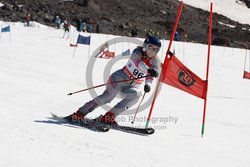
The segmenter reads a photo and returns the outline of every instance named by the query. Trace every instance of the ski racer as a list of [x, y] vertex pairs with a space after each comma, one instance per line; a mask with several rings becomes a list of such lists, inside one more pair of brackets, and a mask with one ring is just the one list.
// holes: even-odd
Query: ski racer
[[[119, 102], [112, 108], [103, 116], [101, 116], [100, 121], [109, 124], [117, 124], [115, 118], [122, 113], [137, 103], [142, 94], [139, 88], [142, 83], [144, 83], [144, 89], [145, 93], [149, 92], [151, 88], [152, 81], [159, 75], [158, 71], [160, 64], [157, 54], [161, 47], [161, 42], [156, 36], [148, 35], [145, 39], [142, 47], [138, 47], [134, 49], [127, 63], [123, 68], [116, 71], [110, 75], [109, 80], [110, 84], [108, 84], [104, 92], [92, 100], [86, 103], [81, 107], [74, 113], [64, 118], [70, 122], [79, 123], [84, 120], [84, 117], [98, 107], [105, 104], [110, 102], [119, 94], [124, 98]], [[113, 83], [114, 82], [125, 80], [129, 80], [130, 79], [136, 79], [132, 81], [134, 82], [129, 81], [125, 82]]]

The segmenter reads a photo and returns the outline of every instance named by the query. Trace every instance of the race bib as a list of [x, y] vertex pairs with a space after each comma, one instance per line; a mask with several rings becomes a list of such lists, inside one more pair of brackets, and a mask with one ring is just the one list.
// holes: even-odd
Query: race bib
[[135, 78], [141, 78], [145, 76], [146, 76], [147, 72], [140, 70], [140, 68], [136, 66], [134, 62], [130, 59], [127, 64], [126, 67], [129, 73]]

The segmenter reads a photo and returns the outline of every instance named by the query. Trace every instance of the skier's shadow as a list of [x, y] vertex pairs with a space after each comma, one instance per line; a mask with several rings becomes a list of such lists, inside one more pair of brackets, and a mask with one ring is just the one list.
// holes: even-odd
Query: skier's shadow
[[65, 126], [75, 128], [79, 128], [77, 129], [82, 128], [82, 127], [76, 125], [70, 124], [65, 121], [59, 121], [49, 117], [47, 117], [47, 120], [34, 120], [34, 122], [39, 123], [50, 124], [62, 126], [62, 125]]

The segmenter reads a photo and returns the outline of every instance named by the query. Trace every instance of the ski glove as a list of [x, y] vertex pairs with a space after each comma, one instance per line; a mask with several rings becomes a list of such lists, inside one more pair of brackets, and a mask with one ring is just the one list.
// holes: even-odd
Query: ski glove
[[157, 72], [155, 69], [149, 69], [147, 70], [150, 75], [150, 76], [155, 77], [155, 78], [159, 76], [158, 70]]
[[150, 88], [151, 89], [149, 85], [147, 84], [145, 84], [144, 89], [145, 93], [146, 93], [150, 92]]

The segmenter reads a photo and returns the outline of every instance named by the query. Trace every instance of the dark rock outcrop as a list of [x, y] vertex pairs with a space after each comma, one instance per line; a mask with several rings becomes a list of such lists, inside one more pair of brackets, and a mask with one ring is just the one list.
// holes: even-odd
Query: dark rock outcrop
[[[13, 21], [24, 21], [27, 14], [31, 14], [31, 20], [33, 20], [47, 25], [54, 26], [54, 20], [56, 15], [61, 16], [62, 20], [67, 19], [74, 25], [76, 25], [76, 21], [80, 19], [88, 25], [92, 24], [94, 33], [96, 23], [99, 22], [99, 29], [100, 33], [116, 34], [123, 35], [130, 35], [132, 29], [136, 27], [138, 36], [143, 38], [147, 32], [154, 33], [162, 38], [169, 39], [170, 37], [177, 12], [179, 2], [175, 0], [145, 0], [135, 1], [113, 0], [30, 0], [3, 0], [0, 2], [4, 4], [4, 6], [0, 8], [0, 16]], [[207, 37], [209, 17], [209, 12], [186, 5], [185, 4], [183, 10], [179, 24], [178, 29], [181, 35], [181, 40], [203, 43], [207, 43]], [[250, 49], [250, 25], [246, 25], [233, 21], [226, 17], [215, 13], [213, 16], [213, 40], [220, 38], [228, 40], [231, 47], [240, 47], [245, 46]], [[249, 5], [249, 0], [240, 0]], [[235, 29], [231, 27], [235, 25]]]

